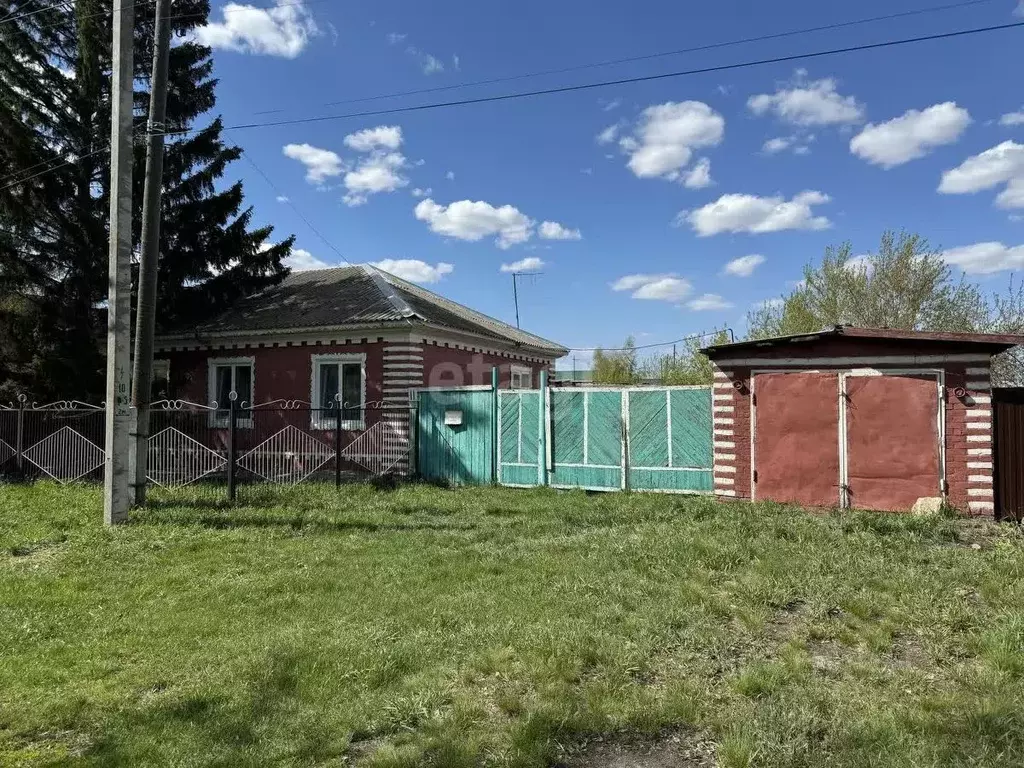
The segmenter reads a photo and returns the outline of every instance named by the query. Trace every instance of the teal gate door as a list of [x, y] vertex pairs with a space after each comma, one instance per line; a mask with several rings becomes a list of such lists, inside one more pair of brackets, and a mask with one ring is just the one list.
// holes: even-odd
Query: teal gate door
[[549, 485], [558, 488], [581, 488], [591, 490], [611, 490], [624, 488], [623, 452], [623, 390], [587, 388], [578, 390], [549, 389], [549, 398], [551, 433], [549, 437], [550, 463]]
[[467, 387], [447, 390], [421, 390], [418, 395], [417, 464], [420, 476], [427, 480], [440, 481], [458, 485], [492, 483], [494, 475], [494, 440], [493, 436], [494, 392], [490, 387]]
[[709, 492], [713, 491], [712, 460], [712, 395], [709, 387], [674, 387], [662, 389], [631, 389], [626, 392], [628, 411], [628, 485], [630, 489], [669, 492]]
[[498, 482], [504, 485], [530, 487], [543, 484], [545, 455], [544, 432], [544, 411], [541, 390], [503, 390], [498, 392]]

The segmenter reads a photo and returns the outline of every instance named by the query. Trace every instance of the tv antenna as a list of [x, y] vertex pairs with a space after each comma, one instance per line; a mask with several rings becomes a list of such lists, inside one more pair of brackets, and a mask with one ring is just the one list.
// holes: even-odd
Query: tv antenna
[[513, 282], [513, 289], [516, 320], [516, 327], [521, 328], [520, 323], [520, 319], [518, 299], [518, 278], [525, 276], [537, 276], [543, 273], [539, 271], [512, 271], [511, 274]]

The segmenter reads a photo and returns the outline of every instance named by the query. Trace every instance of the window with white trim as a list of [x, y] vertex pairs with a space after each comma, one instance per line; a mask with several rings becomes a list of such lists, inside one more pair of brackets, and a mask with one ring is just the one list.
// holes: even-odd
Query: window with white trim
[[337, 397], [340, 393], [342, 429], [353, 430], [365, 428], [364, 411], [366, 386], [364, 354], [348, 354], [344, 355], [312, 355], [312, 428], [317, 429], [334, 429], [336, 425]]
[[228, 427], [231, 391], [237, 394], [236, 407], [240, 409], [245, 405], [245, 410], [239, 413], [236, 419], [236, 426], [248, 427], [252, 425], [251, 415], [247, 410], [253, 405], [254, 391], [254, 361], [252, 357], [237, 358], [210, 359], [208, 365], [208, 386], [210, 405], [216, 404], [216, 410], [211, 411], [211, 424], [215, 426]]
[[532, 388], [532, 370], [528, 367], [512, 365], [511, 369], [510, 388], [515, 389], [528, 389]]

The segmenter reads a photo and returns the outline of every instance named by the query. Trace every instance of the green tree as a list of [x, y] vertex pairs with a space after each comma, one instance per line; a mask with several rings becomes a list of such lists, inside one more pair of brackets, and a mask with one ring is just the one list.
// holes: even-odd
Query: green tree
[[607, 385], [626, 385], [638, 383], [640, 374], [637, 363], [637, 355], [634, 338], [629, 336], [621, 349], [606, 351], [597, 348], [593, 357], [593, 383]]
[[[31, 329], [30, 334], [0, 336], [0, 388], [28, 390], [35, 396], [98, 397], [101, 392], [105, 320], [109, 154], [111, 1], [79, 0], [73, 5], [52, 7], [48, 0], [0, 1], [0, 39], [0, 166], [0, 179], [18, 178], [24, 181], [0, 191], [0, 291], [19, 300], [0, 303], [0, 321]], [[197, 323], [242, 295], [277, 282], [288, 272], [281, 262], [289, 254], [293, 238], [271, 243], [272, 227], [252, 227], [253, 209], [245, 206], [241, 182], [221, 183], [228, 167], [242, 152], [224, 142], [219, 117], [192, 131], [215, 104], [211, 51], [186, 37], [193, 28], [206, 23], [208, 0], [181, 0], [174, 5], [174, 30], [179, 36], [170, 56], [167, 131], [190, 131], [169, 140], [164, 164], [158, 329]], [[154, 6], [146, 3], [136, 5], [135, 60], [137, 84], [147, 82], [152, 55]], [[135, 150], [134, 235], [136, 247], [140, 236], [145, 151], [141, 139]], [[145, 130], [149, 96], [145, 88], [136, 88], [136, 135]], [[49, 171], [31, 179], [33, 169]]]

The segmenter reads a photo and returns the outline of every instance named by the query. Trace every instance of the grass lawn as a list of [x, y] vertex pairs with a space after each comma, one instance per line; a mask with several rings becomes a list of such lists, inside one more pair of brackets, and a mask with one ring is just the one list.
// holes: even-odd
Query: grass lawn
[[387, 492], [366, 487], [243, 488], [241, 505], [231, 508], [198, 490], [161, 495], [125, 527], [103, 529], [99, 488], [0, 487], [0, 765], [441, 766], [1001, 766], [1024, 765], [1024, 538], [1015, 527], [943, 518], [846, 513], [820, 516], [769, 504], [719, 504], [704, 498], [488, 488], [451, 491], [414, 485]]

